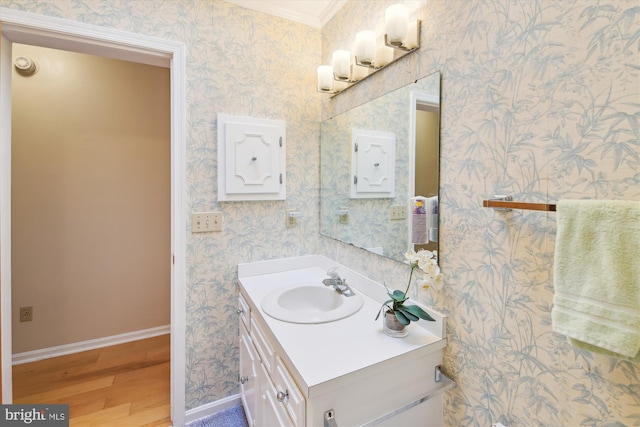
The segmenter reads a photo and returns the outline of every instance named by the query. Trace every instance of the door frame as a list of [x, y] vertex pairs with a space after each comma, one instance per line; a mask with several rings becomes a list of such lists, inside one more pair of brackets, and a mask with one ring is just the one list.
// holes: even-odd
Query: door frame
[[[410, 92], [409, 129], [409, 181], [408, 186], [410, 198], [418, 195], [415, 194], [416, 156], [416, 145], [417, 111], [422, 107], [426, 107], [430, 109], [440, 109], [440, 100], [439, 96], [427, 93], [421, 90], [414, 90]], [[416, 249], [412, 243], [411, 228], [408, 226], [407, 235], [407, 246], [410, 251]]]
[[186, 197], [186, 116], [185, 47], [183, 43], [172, 41], [35, 14], [0, 8], [0, 226], [0, 339], [2, 403], [12, 403], [11, 276], [11, 56], [11, 43], [20, 43], [108, 57], [170, 68], [171, 118], [171, 252], [169, 261], [171, 265], [171, 415], [173, 424], [179, 426], [184, 424], [186, 412], [186, 370], [185, 365], [186, 293], [186, 217], [184, 209]]

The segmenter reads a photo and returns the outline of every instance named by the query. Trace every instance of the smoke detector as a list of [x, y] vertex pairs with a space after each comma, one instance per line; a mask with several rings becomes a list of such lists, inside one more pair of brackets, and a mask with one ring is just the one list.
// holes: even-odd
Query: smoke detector
[[29, 58], [23, 56], [15, 57], [14, 65], [19, 74], [26, 75], [31, 75], [37, 72], [37, 67], [36, 63]]

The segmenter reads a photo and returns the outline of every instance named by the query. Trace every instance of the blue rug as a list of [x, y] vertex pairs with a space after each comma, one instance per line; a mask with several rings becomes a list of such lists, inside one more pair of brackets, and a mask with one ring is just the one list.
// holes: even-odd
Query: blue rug
[[241, 404], [229, 408], [205, 418], [192, 422], [185, 427], [248, 427], [247, 421]]

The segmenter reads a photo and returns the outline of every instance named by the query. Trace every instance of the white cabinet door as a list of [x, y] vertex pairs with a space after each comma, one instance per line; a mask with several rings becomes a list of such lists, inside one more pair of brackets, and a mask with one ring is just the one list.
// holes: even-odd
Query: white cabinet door
[[291, 421], [282, 403], [278, 401], [277, 392], [262, 364], [261, 367], [261, 373], [260, 392], [261, 396], [260, 401], [260, 405], [256, 422], [256, 427], [296, 427]]
[[218, 200], [223, 201], [258, 200], [284, 200], [286, 196], [286, 148], [285, 144], [286, 134], [286, 125], [284, 121], [238, 116], [232, 116], [221, 113], [218, 116]]
[[239, 316], [247, 331], [251, 331], [251, 310], [249, 305], [243, 296], [244, 295], [239, 295], [238, 304], [238, 312]]
[[351, 167], [352, 173], [351, 198], [393, 198], [395, 194], [395, 134], [388, 132], [352, 129], [352, 156]]
[[262, 326], [257, 321], [253, 321], [250, 335], [253, 343], [269, 375], [272, 375], [274, 360], [276, 356], [273, 348], [262, 329]]
[[259, 392], [258, 385], [258, 374], [260, 367], [260, 359], [251, 341], [249, 334], [242, 323], [240, 325], [240, 371], [239, 375], [241, 398], [249, 426], [256, 426], [255, 422], [257, 406], [257, 396]]
[[275, 386], [278, 392], [284, 393], [284, 397], [280, 403], [284, 406], [292, 421], [296, 427], [305, 427], [305, 399], [281, 359], [276, 356], [275, 365], [275, 369], [272, 375]]

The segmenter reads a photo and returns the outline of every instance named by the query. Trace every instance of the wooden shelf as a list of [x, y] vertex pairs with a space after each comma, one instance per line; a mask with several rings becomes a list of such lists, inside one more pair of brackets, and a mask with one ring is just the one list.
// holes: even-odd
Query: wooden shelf
[[548, 204], [532, 203], [520, 202], [497, 200], [493, 200], [483, 200], [483, 207], [498, 209], [517, 209], [528, 210], [543, 211], [556, 212], [556, 204]]

